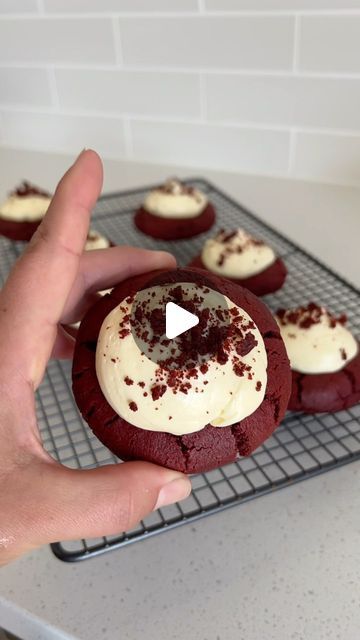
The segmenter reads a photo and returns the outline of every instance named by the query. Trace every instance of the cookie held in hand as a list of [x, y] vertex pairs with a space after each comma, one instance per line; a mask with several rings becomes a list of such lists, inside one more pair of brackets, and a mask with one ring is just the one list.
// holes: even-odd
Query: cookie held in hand
[[[73, 365], [73, 390], [79, 409], [97, 437], [115, 454], [123, 460], [141, 459], [188, 473], [202, 472], [233, 461], [240, 455], [248, 455], [270, 436], [284, 415], [290, 394], [291, 378], [288, 359], [277, 325], [267, 307], [248, 291], [228, 281], [203, 271], [188, 269], [176, 269], [171, 271], [163, 270], [130, 278], [117, 286], [88, 312], [81, 324], [78, 334]], [[166, 338], [166, 305], [170, 301], [198, 317], [199, 324], [172, 339]]]

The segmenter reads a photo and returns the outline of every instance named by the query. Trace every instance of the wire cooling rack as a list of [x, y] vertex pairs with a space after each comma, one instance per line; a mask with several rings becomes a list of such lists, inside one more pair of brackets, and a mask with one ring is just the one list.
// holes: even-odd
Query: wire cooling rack
[[[53, 553], [62, 560], [73, 561], [88, 558], [148, 537], [284, 487], [360, 458], [360, 404], [352, 408], [332, 414], [303, 415], [289, 412], [282, 424], [274, 433], [252, 456], [192, 478], [193, 491], [189, 498], [181, 503], [159, 509], [144, 520], [133, 530], [102, 538], [61, 542], [52, 545]], [[171, 243], [153, 240], [136, 231], [132, 219], [134, 210], [140, 205], [148, 188], [106, 195], [98, 201], [92, 225], [106, 235], [115, 243], [170, 250], [175, 254], [180, 265], [184, 265], [199, 252], [205, 238], [220, 227], [232, 228], [240, 226], [269, 243], [285, 261], [289, 272], [285, 286], [279, 291], [264, 298], [271, 309], [315, 300], [337, 314], [346, 311], [352, 331], [358, 336], [360, 332], [360, 293], [345, 281], [208, 182], [202, 179], [192, 179], [187, 182], [204, 190], [217, 209], [217, 226], [207, 233], [193, 239]], [[52, 361], [48, 367], [45, 378], [38, 392], [36, 401], [39, 424], [44, 445], [53, 457], [65, 465], [75, 468], [89, 468], [119, 461], [100, 443], [80, 417], [71, 392], [71, 364], [63, 361]], [[0, 279], [4, 280], [12, 264], [23, 248], [22, 244], [0, 239]]]

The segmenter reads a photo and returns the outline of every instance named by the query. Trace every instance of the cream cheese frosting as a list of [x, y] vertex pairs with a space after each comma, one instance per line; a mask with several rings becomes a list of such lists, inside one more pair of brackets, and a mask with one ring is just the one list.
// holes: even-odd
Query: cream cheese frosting
[[[145, 430], [160, 431], [181, 435], [198, 431], [210, 424], [215, 427], [224, 427], [238, 422], [253, 413], [263, 401], [267, 384], [267, 353], [259, 330], [245, 311], [226, 298], [229, 313], [241, 323], [242, 330], [251, 333], [252, 346], [248, 352], [240, 357], [235, 343], [230, 343], [228, 360], [221, 365], [215, 356], [210, 357], [206, 362], [190, 370], [172, 372], [146, 356], [134, 339], [130, 326], [133, 300], [127, 299], [116, 306], [104, 319], [98, 338], [96, 354], [96, 372], [100, 387], [106, 399], [117, 414], [132, 424]], [[159, 299], [166, 294], [173, 285], [151, 287], [145, 290], [145, 294]], [[179, 283], [185, 296], [191, 297], [196, 286], [188, 283]], [[176, 386], [170, 385], [170, 378], [180, 374], [184, 376], [184, 382]], [[178, 339], [173, 339], [174, 349], [178, 348]]]
[[331, 314], [323, 307], [310, 303], [309, 305], [295, 309], [279, 310], [275, 316], [285, 345], [292, 369], [301, 373], [308, 374], [334, 373], [344, 368], [358, 353], [358, 343], [349, 330], [345, 327], [346, 317], [342, 316], [337, 318]]
[[108, 239], [97, 231], [93, 229], [90, 229], [86, 243], [85, 248], [86, 251], [92, 250], [103, 249], [107, 248], [111, 245]]
[[19, 197], [15, 194], [9, 196], [7, 200], [4, 201], [0, 207], [0, 217], [11, 221], [22, 222], [28, 221], [29, 222], [40, 220], [43, 218], [51, 202], [51, 198], [39, 195], [32, 195]]
[[153, 190], [147, 195], [144, 201], [143, 206], [146, 210], [156, 216], [166, 218], [193, 218], [201, 214], [208, 202], [206, 196], [199, 190], [185, 185], [176, 179], [173, 179], [166, 182], [163, 186]]
[[214, 273], [225, 277], [241, 279], [247, 278], [257, 274], [263, 271], [267, 268], [275, 261], [276, 257], [272, 248], [248, 234], [245, 230], [240, 228], [234, 231], [230, 231], [220, 230], [215, 237], [207, 240], [204, 245], [201, 256], [202, 262], [208, 270]]

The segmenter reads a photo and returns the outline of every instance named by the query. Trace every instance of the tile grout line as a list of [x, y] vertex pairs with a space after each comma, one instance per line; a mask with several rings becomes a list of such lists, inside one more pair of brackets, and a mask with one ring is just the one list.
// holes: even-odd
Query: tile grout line
[[293, 71], [294, 73], [298, 72], [299, 62], [300, 47], [301, 25], [301, 19], [299, 15], [300, 14], [296, 14], [294, 24], [294, 35], [293, 58]]
[[[252, 77], [250, 76], [259, 77], [289, 78], [294, 77], [299, 78], [332, 79], [341, 81], [344, 80], [360, 80], [360, 72], [345, 72], [313, 71], [304, 69], [295, 71], [291, 69], [261, 69], [257, 68], [251, 69], [234, 68], [234, 69], [221, 67], [217, 68], [209, 67], [189, 67], [158, 65], [149, 66], [143, 65], [122, 64], [121, 70], [134, 73], [160, 73], [192, 75], [202, 73], [205, 75], [221, 74], [227, 76]], [[21, 62], [16, 61], [10, 62], [0, 62], [0, 69], [46, 69], [50, 67], [67, 71], [79, 71], [83, 70], [96, 71], [115, 71], [119, 68], [114, 64], [110, 63], [106, 64], [88, 63], [70, 63], [58, 62], [50, 63], [45, 61], [41, 61], [32, 63], [27, 60]]]
[[123, 67], [123, 52], [121, 36], [120, 23], [119, 18], [112, 16], [112, 27], [114, 43], [115, 55], [116, 67]]
[[[360, 15], [360, 8], [344, 9], [330, 9], [286, 10], [231, 10], [227, 11], [221, 10], [207, 10], [203, 4], [203, 0], [198, 0], [198, 8], [193, 10], [183, 11], [121, 11], [90, 11], [86, 12], [76, 11], [72, 12], [64, 11], [38, 13], [20, 12], [15, 13], [10, 11], [2, 14], [0, 20], [15, 19], [45, 19], [55, 20], [60, 18], [77, 20], [82, 19], [92, 19], [111, 18], [114, 16], [138, 19], [146, 18], [155, 20], [161, 18], [176, 19], [180, 17], [200, 19], [204, 17], [215, 18], [228, 18], [241, 17], [248, 18], [269, 17], [273, 18], [282, 17], [293, 17], [295, 13], [302, 16], [329, 17], [338, 17], [340, 16], [351, 17]], [[37, 0], [41, 8], [43, 5], [43, 0]], [[203, 8], [200, 13], [199, 8]]]

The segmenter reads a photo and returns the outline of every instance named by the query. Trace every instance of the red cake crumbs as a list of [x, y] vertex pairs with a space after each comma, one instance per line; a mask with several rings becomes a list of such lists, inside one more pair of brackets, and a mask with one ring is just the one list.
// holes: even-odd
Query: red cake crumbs
[[259, 392], [261, 390], [262, 386], [262, 385], [261, 381], [257, 381], [256, 386], [255, 388], [257, 389], [255, 390]]
[[311, 301], [308, 305], [290, 309], [281, 308], [277, 310], [276, 314], [282, 326], [293, 324], [298, 326], [303, 329], [307, 329], [314, 325], [319, 324], [325, 316], [326, 317], [330, 328], [335, 328], [337, 324], [345, 325], [347, 321], [347, 317], [344, 313], [337, 317], [332, 314], [323, 307], [322, 307]]
[[139, 387], [143, 388], [145, 387], [145, 383], [144, 381], [140, 381], [137, 383]]
[[35, 196], [45, 197], [47, 198], [51, 197], [51, 194], [33, 185], [26, 181], [23, 182], [9, 194], [12, 196], [22, 197]]
[[132, 411], [136, 412], [138, 409], [138, 408], [137, 404], [133, 401], [132, 401], [130, 402], [129, 403], [129, 407]]
[[165, 385], [156, 385], [151, 388], [151, 392], [152, 398], [154, 401], [158, 400], [159, 398], [163, 396], [167, 389], [167, 386]]
[[342, 360], [346, 360], [347, 358], [347, 354], [344, 348], [340, 348], [340, 351]]
[[111, 362], [116, 363], [116, 359], [115, 358], [111, 358]]
[[197, 202], [201, 202], [201, 196], [197, 190], [193, 187], [186, 185], [176, 178], [168, 179], [162, 186], [157, 187], [157, 191], [168, 194], [173, 195], [188, 195], [194, 198]]
[[125, 384], [129, 386], [133, 385], [134, 383], [134, 381], [127, 376], [124, 379]]
[[239, 238], [238, 237], [238, 230], [231, 231], [227, 231], [223, 229], [220, 229], [215, 237], [215, 241], [216, 241], [224, 245], [224, 249], [220, 254], [216, 264], [219, 266], [223, 266], [226, 260], [233, 254], [240, 254], [250, 246], [261, 246], [265, 244], [262, 240], [249, 236], [245, 238]]

